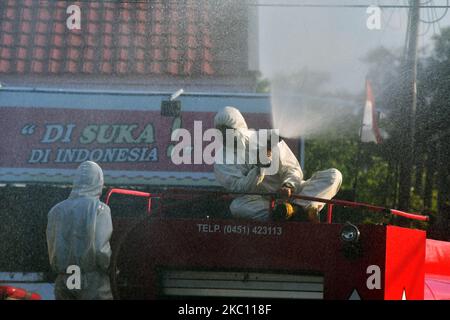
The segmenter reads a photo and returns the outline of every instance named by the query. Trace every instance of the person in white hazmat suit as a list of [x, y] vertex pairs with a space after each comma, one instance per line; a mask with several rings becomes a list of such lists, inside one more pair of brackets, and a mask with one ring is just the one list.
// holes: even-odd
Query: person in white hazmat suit
[[[314, 173], [309, 180], [303, 180], [303, 172], [295, 156], [285, 142], [281, 140], [277, 145], [279, 152], [279, 165], [276, 174], [266, 175], [266, 169], [258, 165], [233, 163], [229, 164], [225, 162], [214, 164], [214, 171], [217, 181], [226, 189], [231, 192], [254, 193], [270, 193], [277, 192], [288, 197], [292, 194], [330, 199], [336, 195], [342, 183], [342, 174], [336, 169], [330, 169]], [[225, 129], [235, 129], [237, 139], [234, 149], [230, 151], [228, 146], [223, 147], [223, 153], [236, 152], [237, 147], [248, 144], [248, 138], [252, 132], [248, 128], [245, 120], [238, 109], [228, 106], [217, 113], [214, 119], [214, 126], [224, 134]], [[259, 195], [243, 195], [234, 199], [230, 206], [230, 211], [234, 217], [264, 221], [269, 219], [270, 198]], [[307, 220], [318, 223], [320, 210], [324, 207], [323, 203], [296, 199], [291, 201], [296, 211], [292, 214], [306, 216]]]
[[[85, 161], [78, 167], [69, 198], [55, 205], [49, 212], [47, 229], [46, 233], [50, 265], [57, 274], [54, 291], [56, 300], [76, 299], [81, 300], [102, 300], [113, 299], [108, 271], [111, 256], [110, 239], [112, 232], [112, 223], [109, 207], [99, 200], [103, 186], [103, 172], [97, 163], [89, 161]], [[80, 279], [78, 287], [73, 276], [77, 274], [71, 268], [67, 274], [69, 265], [79, 267], [80, 273]]]

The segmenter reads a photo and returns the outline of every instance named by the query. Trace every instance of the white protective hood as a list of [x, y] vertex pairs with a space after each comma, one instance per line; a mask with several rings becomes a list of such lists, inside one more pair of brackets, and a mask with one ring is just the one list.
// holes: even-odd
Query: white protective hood
[[99, 165], [94, 162], [90, 161], [85, 161], [78, 167], [76, 171], [76, 175], [73, 184], [72, 191], [69, 198], [74, 198], [82, 196], [92, 197], [96, 197], [98, 198], [101, 194], [104, 183], [102, 170]]
[[225, 126], [229, 128], [236, 129], [248, 129], [247, 123], [242, 115], [239, 110], [231, 106], [227, 106], [217, 113], [214, 119], [214, 125], [216, 128], [220, 126]]

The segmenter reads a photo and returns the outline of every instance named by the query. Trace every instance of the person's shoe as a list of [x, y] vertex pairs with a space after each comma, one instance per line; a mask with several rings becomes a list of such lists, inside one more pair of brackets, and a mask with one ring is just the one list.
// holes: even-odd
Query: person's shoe
[[272, 213], [272, 216], [273, 220], [278, 221], [283, 221], [290, 220], [294, 217], [295, 213], [295, 209], [293, 205], [287, 202], [283, 202], [276, 205]]
[[301, 222], [306, 222], [319, 223], [320, 221], [319, 211], [317, 207], [310, 205], [306, 208], [302, 206], [294, 204], [294, 211], [293, 220]]
[[305, 211], [309, 222], [316, 223], [320, 223], [320, 220], [319, 211], [317, 207], [311, 205], [307, 207]]

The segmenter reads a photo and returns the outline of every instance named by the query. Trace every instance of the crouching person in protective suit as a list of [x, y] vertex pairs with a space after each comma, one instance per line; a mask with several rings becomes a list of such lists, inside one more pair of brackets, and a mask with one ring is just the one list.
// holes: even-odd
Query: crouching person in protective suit
[[[309, 180], [303, 180], [303, 172], [295, 156], [284, 141], [280, 141], [277, 145], [279, 153], [279, 163], [276, 174], [265, 175], [266, 169], [257, 164], [221, 163], [215, 163], [214, 171], [217, 181], [226, 189], [231, 192], [254, 193], [273, 193], [277, 192], [288, 197], [293, 194], [330, 199], [338, 192], [342, 182], [342, 174], [336, 169], [330, 169], [314, 173]], [[234, 217], [264, 221], [269, 220], [270, 198], [259, 195], [243, 195], [234, 199], [230, 206], [230, 211]], [[224, 154], [228, 152], [236, 152], [236, 146], [248, 144], [251, 133], [247, 126], [246, 122], [239, 110], [233, 107], [226, 107], [216, 114], [214, 121], [215, 127], [223, 132], [227, 129], [234, 129], [237, 137], [234, 150], [228, 150], [228, 144], [223, 147]], [[324, 207], [323, 203], [294, 199], [288, 205], [293, 209], [285, 210], [279, 206], [274, 212], [274, 218], [303, 220], [302, 216], [312, 222], [319, 222], [319, 211]]]
[[[109, 207], [99, 200], [103, 186], [103, 173], [101, 169], [95, 162], [85, 161], [78, 167], [71, 192], [69, 198], [55, 205], [48, 214], [47, 241], [50, 265], [57, 274], [54, 292], [57, 300], [75, 299], [80, 300], [102, 300], [113, 299], [112, 295], [108, 270], [111, 256], [110, 238], [112, 233], [112, 223]], [[79, 275], [80, 279], [75, 279]]]

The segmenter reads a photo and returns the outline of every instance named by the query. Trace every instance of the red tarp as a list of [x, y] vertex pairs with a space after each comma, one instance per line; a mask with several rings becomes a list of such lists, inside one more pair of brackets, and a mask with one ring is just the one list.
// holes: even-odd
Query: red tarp
[[450, 300], [450, 242], [427, 239], [426, 242], [425, 276], [425, 289], [424, 296], [425, 300]]

